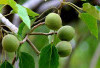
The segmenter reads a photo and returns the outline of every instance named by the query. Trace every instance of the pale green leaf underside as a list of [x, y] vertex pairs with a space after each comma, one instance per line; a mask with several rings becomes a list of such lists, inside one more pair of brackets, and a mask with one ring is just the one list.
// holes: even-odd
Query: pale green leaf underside
[[22, 6], [18, 4], [16, 5], [18, 8], [18, 14], [23, 21], [27, 26], [30, 30], [31, 23], [27, 12], [26, 8], [25, 8]]
[[81, 13], [79, 16], [85, 23], [88, 27], [91, 33], [98, 39], [98, 32], [97, 21], [94, 17], [87, 13]]
[[30, 21], [26, 8], [25, 8], [22, 6], [18, 4], [13, 0], [8, 0], [8, 3], [19, 16], [28, 28], [30, 29], [31, 24]]
[[28, 15], [34, 17], [40, 15], [36, 13], [31, 10], [32, 9], [26, 8]]
[[98, 20], [100, 20], [100, 13], [98, 9], [94, 6], [93, 6], [89, 3], [84, 3], [83, 6], [83, 10], [87, 12], [87, 13], [91, 15]]
[[22, 32], [25, 25], [23, 22], [19, 25], [18, 34], [18, 35], [22, 36]]

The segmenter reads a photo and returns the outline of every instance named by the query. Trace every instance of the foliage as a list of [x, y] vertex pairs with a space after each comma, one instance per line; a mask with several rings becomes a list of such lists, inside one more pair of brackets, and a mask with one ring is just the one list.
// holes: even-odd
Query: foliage
[[59, 62], [59, 56], [57, 52], [57, 50], [54, 45], [50, 44], [52, 45], [45, 46], [41, 51], [39, 63], [39, 68], [58, 68]]
[[0, 67], [1, 68], [13, 68], [13, 67], [9, 62], [5, 61], [4, 62]]
[[[50, 24], [51, 22], [49, 29], [48, 26], [43, 22], [45, 18], [46, 18], [49, 13], [54, 13], [55, 11], [60, 19], [59, 13], [61, 10], [63, 5], [68, 5], [72, 7], [79, 13], [78, 15], [81, 20], [87, 25], [86, 27], [82, 26], [81, 28], [77, 28], [77, 29], [81, 29], [76, 32], [79, 35], [78, 33], [81, 31], [82, 27], [83, 27], [90, 31], [92, 35], [93, 35], [97, 38], [96, 39], [94, 37], [90, 36], [86, 37], [88, 38], [84, 40], [84, 38], [82, 39], [81, 44], [77, 44], [80, 45], [75, 52], [74, 56], [72, 56], [71, 65], [73, 66], [70, 68], [74, 68], [74, 65], [77, 68], [78, 68], [77, 64], [78, 65], [81, 66], [81, 64], [85, 67], [80, 67], [81, 68], [86, 68], [90, 66], [86, 64], [90, 62], [90, 61], [98, 44], [98, 43], [97, 39], [99, 40], [98, 32], [99, 34], [98, 23], [96, 22], [100, 21], [100, 7], [98, 6], [94, 6], [89, 3], [83, 3], [83, 7], [81, 8], [72, 3], [68, 2], [62, 2], [62, 4], [60, 8], [52, 8], [47, 10], [41, 14], [40, 15], [36, 13], [30, 9], [22, 6], [22, 2], [19, 3], [21, 4], [17, 4], [14, 0], [0, 0], [0, 12], [5, 5], [9, 5], [13, 10], [16, 14], [18, 14], [20, 18], [22, 21], [22, 22], [19, 26], [17, 35], [12, 32], [7, 31], [4, 35], [9, 33], [13, 34], [18, 38], [20, 42], [20, 46], [19, 47], [15, 53], [15, 59], [12, 60], [12, 65], [10, 61], [9, 63], [8, 60], [3, 61], [3, 62], [0, 67], [1, 68], [12, 68], [14, 67], [14, 63], [19, 59], [19, 67], [22, 68], [36, 68], [36, 64], [39, 68], [58, 68], [59, 66], [59, 59], [60, 59], [58, 51], [56, 47], [56, 44], [61, 41], [63, 41], [63, 39], [60, 40], [56, 34], [59, 32], [57, 31], [50, 30], [53, 28], [51, 27], [56, 28], [54, 25], [55, 25], [55, 20], [58, 21], [59, 21], [58, 19], [56, 20], [57, 17], [53, 16], [50, 16], [49, 20]], [[89, 31], [83, 31], [83, 32], [79, 37], [83, 36], [84, 35], [88, 35], [85, 33]], [[63, 34], [67, 31], [69, 30], [65, 29], [60, 33], [64, 32]], [[84, 57], [86, 55], [87, 55], [90, 54], [90, 55], [85, 57], [88, 58], [89, 59], [84, 59]], [[97, 68], [99, 67], [100, 60], [99, 62], [98, 60]], [[72, 41], [72, 37], [70, 40], [64, 40], [70, 42]], [[74, 33], [67, 35], [69, 37], [71, 35], [71, 36], [75, 33], [73, 32]], [[62, 26], [60, 21], [59, 29]], [[61, 34], [61, 39], [62, 37], [63, 36], [65, 39], [65, 36]], [[97, 43], [94, 47], [94, 42], [96, 42]], [[80, 55], [83, 53], [84, 53], [84, 56]], [[79, 58], [84, 60], [79, 60]], [[85, 0], [80, 0], [83, 1], [87, 1]], [[76, 38], [73, 40], [77, 39], [77, 35]], [[76, 24], [79, 26], [81, 25]], [[46, 22], [47, 24], [48, 22], [48, 21]], [[56, 24], [57, 26], [57, 21]], [[45, 36], [40, 36], [43, 35]], [[68, 39], [67, 36], [66, 38]], [[35, 58], [37, 57], [38, 59]], [[76, 62], [78, 61], [79, 63]], [[85, 64], [82, 63], [84, 62]], [[52, 18], [52, 22], [51, 20]], [[54, 30], [56, 30], [55, 28]], [[94, 41], [92, 42], [90, 41]], [[83, 49], [84, 47], [84, 51]], [[92, 51], [91, 49], [92, 47]], [[81, 11], [83, 12], [80, 12]], [[89, 28], [86, 28], [87, 27]], [[58, 28], [57, 29], [58, 31]]]

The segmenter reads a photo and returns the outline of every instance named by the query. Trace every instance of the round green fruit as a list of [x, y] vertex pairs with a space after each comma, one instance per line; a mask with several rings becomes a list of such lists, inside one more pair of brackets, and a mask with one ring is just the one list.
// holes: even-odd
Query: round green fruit
[[19, 44], [19, 40], [13, 35], [9, 34], [5, 36], [4, 37], [2, 41], [2, 45], [3, 49], [7, 51], [8, 52], [15, 52], [17, 49], [20, 43]]
[[66, 41], [63, 41], [59, 42], [56, 46], [56, 47], [60, 56], [61, 57], [65, 57], [70, 55], [72, 51], [72, 47], [70, 43]]
[[73, 27], [69, 26], [64, 26], [59, 29], [57, 34], [60, 40], [67, 41], [73, 40], [71, 39], [74, 37], [75, 33], [75, 31]]
[[62, 21], [59, 15], [55, 13], [51, 13], [47, 15], [45, 21], [46, 26], [52, 30], [58, 30], [62, 25]]

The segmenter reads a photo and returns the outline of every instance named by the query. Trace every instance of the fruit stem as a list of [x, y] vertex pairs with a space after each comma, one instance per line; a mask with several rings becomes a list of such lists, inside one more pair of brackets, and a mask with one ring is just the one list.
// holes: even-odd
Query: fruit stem
[[80, 10], [84, 10], [83, 9], [70, 2], [64, 2], [62, 3], [70, 4]]
[[64, 2], [66, 1], [64, 0], [63, 0], [63, 2], [61, 1], [59, 2], [61, 3], [58, 9], [58, 14], [60, 15], [61, 14], [61, 10], [63, 6], [63, 3]]
[[[83, 9], [70, 2], [63, 2], [63, 4], [71, 6], [73, 8], [80, 14], [80, 11], [79, 10], [83, 10]], [[78, 10], [78, 9], [80, 9]]]

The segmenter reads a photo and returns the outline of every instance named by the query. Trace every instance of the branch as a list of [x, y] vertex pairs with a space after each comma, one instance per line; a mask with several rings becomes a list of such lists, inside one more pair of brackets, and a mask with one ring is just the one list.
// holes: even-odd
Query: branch
[[46, 35], [46, 36], [50, 35], [57, 34], [57, 32], [53, 33], [55, 32], [47, 33], [43, 33], [40, 32], [36, 33], [31, 33], [28, 35]]
[[1, 27], [0, 26], [0, 30], [7, 34], [9, 33], [11, 32], [9, 32]]
[[90, 68], [95, 68], [100, 55], [100, 42], [96, 50], [92, 59], [90, 63]]
[[40, 53], [38, 50], [29, 39], [25, 40], [28, 42], [33, 49], [37, 54], [38, 56]]
[[31, 27], [32, 27], [38, 24], [44, 20], [45, 20], [45, 17], [35, 22], [34, 23]]
[[40, 23], [36, 25], [31, 29], [30, 33], [31, 33], [38, 27], [46, 23], [43, 23], [45, 22], [41, 23]]
[[18, 32], [18, 28], [14, 25], [7, 19], [0, 13], [0, 19], [2, 22], [3, 23], [13, 32], [16, 33]]
[[26, 42], [26, 41], [28, 37], [28, 35], [25, 35], [27, 36], [23, 39], [24, 40], [19, 43], [22, 44], [25, 42]]
[[12, 64], [13, 65], [14, 65], [16, 60], [16, 55], [13, 59]]

